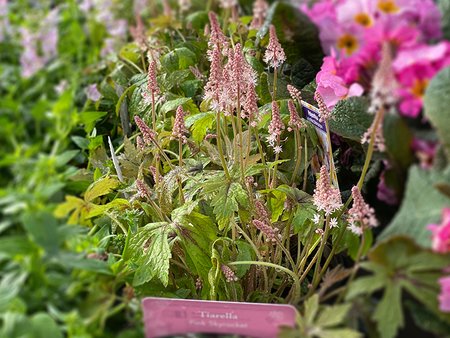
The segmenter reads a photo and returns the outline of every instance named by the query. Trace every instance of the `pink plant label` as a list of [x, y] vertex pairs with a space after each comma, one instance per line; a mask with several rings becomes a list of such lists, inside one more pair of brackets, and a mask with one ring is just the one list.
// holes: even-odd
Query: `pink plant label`
[[196, 333], [235, 334], [249, 337], [272, 338], [277, 336], [282, 326], [295, 327], [296, 310], [293, 306], [287, 305], [209, 301], [186, 300], [148, 297], [144, 299], [142, 303], [144, 314], [144, 319], [146, 338], [155, 338], [179, 334]]

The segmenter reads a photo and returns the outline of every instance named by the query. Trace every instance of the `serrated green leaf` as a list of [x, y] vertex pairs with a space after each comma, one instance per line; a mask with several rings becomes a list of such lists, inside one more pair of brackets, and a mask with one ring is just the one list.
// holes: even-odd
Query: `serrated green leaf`
[[178, 98], [165, 102], [161, 108], [160, 109], [160, 113], [165, 114], [171, 111], [177, 110], [178, 106], [182, 106], [192, 99], [188, 98], [182, 97], [183, 98]]
[[373, 315], [373, 319], [377, 322], [378, 331], [383, 338], [394, 338], [399, 328], [403, 327], [404, 322], [401, 299], [402, 290], [400, 285], [392, 283], [388, 283], [385, 289], [382, 299], [378, 304]]
[[117, 179], [110, 177], [106, 177], [104, 178], [99, 180], [95, 182], [89, 187], [84, 196], [85, 201], [90, 202], [94, 200], [95, 198], [108, 194], [113, 190], [118, 187], [120, 183]]
[[346, 299], [349, 300], [353, 299], [363, 294], [370, 294], [379, 289], [383, 288], [387, 281], [387, 276], [379, 275], [371, 275], [373, 276], [361, 277], [352, 282], [349, 287], [346, 295]]
[[397, 235], [402, 235], [409, 236], [422, 246], [427, 247], [431, 247], [431, 236], [430, 231], [426, 228], [427, 224], [436, 224], [440, 221], [442, 209], [450, 204], [450, 199], [440, 193], [434, 186], [437, 182], [450, 181], [450, 168], [442, 172], [435, 171], [431, 170], [427, 171], [416, 166], [412, 166], [409, 172], [404, 198], [399, 211], [389, 225], [378, 237], [378, 241], [382, 241]]
[[318, 311], [319, 309], [319, 298], [318, 294], [314, 294], [314, 295], [307, 299], [304, 304], [304, 308], [305, 308], [303, 316], [307, 326], [311, 326], [314, 322]]
[[215, 121], [215, 113], [211, 112], [207, 112], [203, 113], [200, 113], [189, 117], [186, 121], [186, 126], [192, 125], [192, 137], [196, 142], [200, 143], [204, 139], [206, 134], [209, 129], [211, 129]]
[[325, 306], [318, 316], [315, 324], [319, 326], [324, 328], [329, 327], [336, 326], [343, 323], [350, 309], [351, 304], [342, 304], [344, 305]]
[[232, 182], [231, 184], [226, 184], [222, 186], [215, 196], [211, 202], [211, 204], [214, 208], [214, 213], [216, 216], [219, 225], [219, 229], [222, 230], [229, 225], [230, 218], [238, 211], [238, 201], [242, 201], [247, 198], [245, 191], [240, 184], [236, 182]]
[[169, 266], [170, 266], [171, 250], [168, 237], [170, 232], [172, 231], [172, 227], [166, 222], [150, 223], [139, 230], [136, 234], [131, 237], [127, 251], [124, 255], [124, 259], [129, 258], [138, 266], [133, 281], [133, 286], [139, 286], [151, 280], [157, 276], [164, 286], [168, 286]]

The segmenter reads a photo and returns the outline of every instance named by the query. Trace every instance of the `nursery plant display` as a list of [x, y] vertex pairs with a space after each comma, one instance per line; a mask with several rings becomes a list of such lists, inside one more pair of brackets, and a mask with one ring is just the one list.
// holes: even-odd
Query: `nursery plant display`
[[422, 337], [445, 337], [450, 331], [450, 171], [449, 166], [450, 126], [450, 48], [448, 24], [450, 5], [448, 1], [383, 0], [255, 1], [81, 1], [0, 1], [0, 46], [8, 52], [1, 54], [1, 137], [0, 308], [1, 335], [7, 337], [143, 337], [141, 300], [147, 296], [184, 299], [283, 304], [292, 304], [298, 311], [295, 328], [280, 328], [279, 337], [403, 337], [419, 332]]

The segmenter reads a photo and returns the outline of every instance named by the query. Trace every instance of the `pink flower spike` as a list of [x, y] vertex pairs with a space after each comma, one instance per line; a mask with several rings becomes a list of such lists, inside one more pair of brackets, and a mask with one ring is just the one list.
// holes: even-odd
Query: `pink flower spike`
[[279, 229], [274, 228], [266, 223], [263, 222], [259, 220], [254, 220], [253, 219], [252, 224], [265, 235], [267, 239], [266, 241], [269, 242], [275, 243], [280, 239], [281, 235], [279, 234], [278, 233]]
[[432, 233], [432, 247], [433, 251], [440, 253], [450, 253], [450, 208], [444, 208], [442, 212], [442, 220], [440, 224], [432, 224], [427, 227]]
[[250, 28], [255, 29], [259, 29], [263, 24], [266, 17], [269, 6], [267, 2], [264, 0], [256, 0], [253, 5], [253, 17], [252, 21], [250, 25]]
[[445, 277], [441, 278], [438, 281], [440, 285], [441, 289], [441, 291], [438, 297], [439, 303], [439, 307], [442, 312], [450, 312], [450, 276]]
[[227, 47], [228, 45], [228, 41], [226, 37], [223, 33], [220, 27], [216, 14], [213, 12], [209, 12], [208, 17], [209, 15], [210, 27], [210, 39], [208, 43], [209, 46], [211, 47], [215, 46], [224, 51]]
[[151, 60], [148, 70], [147, 88], [150, 94], [152, 93], [155, 95], [159, 94], [159, 89], [156, 77], [157, 69], [157, 65], [155, 60]]
[[306, 125], [301, 121], [294, 103], [291, 99], [288, 102], [288, 107], [290, 114], [290, 119], [288, 125], [289, 125], [288, 130], [291, 131], [294, 129], [300, 129]]
[[287, 89], [293, 101], [297, 100], [297, 102], [298, 102], [300, 106], [301, 104], [302, 99], [300, 90], [291, 85], [287, 85]]
[[221, 53], [218, 47], [214, 47], [213, 52], [212, 50], [211, 58], [210, 73], [208, 81], [205, 86], [205, 90], [204, 97], [206, 100], [210, 100], [214, 110], [218, 111], [219, 104], [219, 100], [221, 89], [220, 91], [223, 76], [222, 59]]
[[147, 125], [139, 116], [135, 116], [134, 118], [135, 122], [142, 134], [143, 139], [145, 143], [145, 144], [149, 145], [152, 144], [156, 137], [156, 136], [155, 132], [151, 129]]
[[361, 194], [360, 189], [356, 186], [354, 186], [351, 191], [352, 191], [353, 204], [352, 208], [348, 212], [348, 216], [349, 214], [348, 220], [351, 226], [358, 224], [362, 228], [362, 232], [363, 230], [369, 227], [374, 227], [378, 226], [378, 222], [375, 216], [374, 209], [369, 206], [364, 200]]
[[187, 130], [185, 126], [185, 121], [184, 119], [185, 113], [181, 105], [177, 107], [176, 113], [175, 120], [172, 133], [172, 138], [181, 140], [183, 144], [187, 142], [186, 135], [188, 131]]
[[330, 110], [328, 108], [324, 101], [324, 100], [321, 95], [317, 90], [314, 96], [314, 98], [318, 104], [319, 114], [319, 119], [321, 123], [330, 119], [332, 115]]
[[222, 272], [227, 282], [236, 282], [238, 279], [234, 272], [229, 266], [222, 264], [221, 267]]
[[335, 211], [339, 209], [343, 206], [339, 189], [335, 188], [331, 186], [330, 179], [326, 166], [321, 166], [319, 179], [317, 181], [316, 186], [313, 197], [313, 202], [319, 211], [324, 211], [327, 216], [331, 215]]
[[268, 141], [270, 145], [270, 146], [275, 147], [276, 143], [285, 127], [281, 119], [281, 117], [279, 107], [276, 101], [272, 101], [272, 118], [268, 128], [269, 134]]
[[284, 51], [281, 45], [278, 40], [275, 28], [272, 24], [269, 31], [270, 35], [269, 42], [264, 57], [264, 62], [268, 64], [271, 68], [279, 68], [286, 60], [286, 56]]

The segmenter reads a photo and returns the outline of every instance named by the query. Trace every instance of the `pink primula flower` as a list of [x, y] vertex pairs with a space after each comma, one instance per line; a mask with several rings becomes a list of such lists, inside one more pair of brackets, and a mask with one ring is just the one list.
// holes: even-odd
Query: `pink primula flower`
[[338, 65], [333, 53], [332, 55], [324, 58], [324, 62], [319, 72], [316, 76], [317, 88], [317, 92], [319, 92], [323, 99], [328, 109], [332, 110], [338, 101], [353, 96], [361, 96], [365, 90], [358, 84], [354, 83], [349, 86], [346, 84], [342, 77], [338, 76]]
[[446, 276], [448, 277], [443, 277], [438, 280], [441, 288], [441, 291], [438, 297], [439, 303], [439, 307], [442, 312], [450, 312], [450, 276]]
[[435, 252], [442, 253], [450, 253], [450, 208], [444, 208], [442, 212], [442, 219], [441, 224], [431, 224], [427, 227], [432, 233], [432, 248]]

